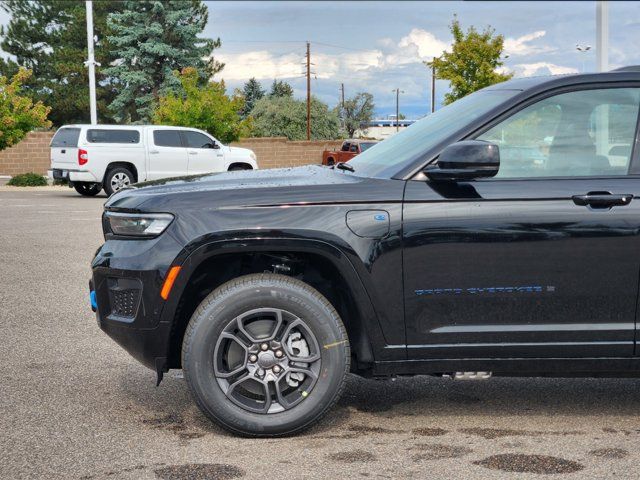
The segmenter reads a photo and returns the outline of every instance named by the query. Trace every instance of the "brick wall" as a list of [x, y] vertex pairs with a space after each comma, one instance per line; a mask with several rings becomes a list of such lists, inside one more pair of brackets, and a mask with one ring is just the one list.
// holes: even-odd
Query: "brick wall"
[[[341, 145], [341, 141], [289, 141], [284, 137], [274, 138], [246, 138], [231, 145], [252, 149], [256, 154], [260, 168], [270, 168], [289, 167], [310, 164], [320, 164], [322, 159], [322, 152], [326, 149], [335, 149]], [[23, 141], [12, 147], [0, 152], [0, 175], [13, 175], [32, 171], [38, 173], [45, 174], [50, 165], [49, 144], [54, 132], [30, 132]]]
[[33, 172], [45, 174], [50, 164], [50, 157], [49, 144], [54, 132], [45, 131], [43, 132], [30, 132], [22, 141], [10, 148], [0, 151], [0, 175], [7, 175], [12, 176], [20, 173]]

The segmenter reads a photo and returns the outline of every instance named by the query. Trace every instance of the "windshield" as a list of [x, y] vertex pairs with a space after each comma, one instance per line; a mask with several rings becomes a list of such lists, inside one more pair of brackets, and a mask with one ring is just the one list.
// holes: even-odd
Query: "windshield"
[[402, 131], [364, 151], [349, 162], [358, 176], [381, 177], [389, 177], [421, 157], [428, 151], [473, 120], [485, 114], [498, 105], [519, 92], [518, 90], [484, 90], [469, 95], [447, 106], [424, 118]]

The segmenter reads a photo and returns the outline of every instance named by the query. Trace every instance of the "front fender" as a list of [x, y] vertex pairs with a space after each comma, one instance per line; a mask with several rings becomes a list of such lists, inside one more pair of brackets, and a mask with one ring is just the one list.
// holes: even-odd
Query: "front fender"
[[385, 338], [376, 309], [363, 280], [353, 262], [356, 253], [345, 242], [338, 239], [334, 242], [318, 239], [302, 238], [294, 236], [280, 236], [274, 237], [245, 233], [240, 239], [237, 235], [225, 238], [207, 239], [203, 238], [191, 243], [176, 259], [174, 263], [183, 267], [175, 283], [170, 297], [167, 301], [162, 313], [162, 322], [173, 323], [180, 299], [192, 275], [201, 263], [215, 256], [224, 255], [269, 252], [309, 253], [321, 256], [333, 265], [351, 288], [355, 304], [370, 340], [375, 360], [391, 360], [404, 359], [405, 352], [394, 348], [385, 348], [389, 343]]

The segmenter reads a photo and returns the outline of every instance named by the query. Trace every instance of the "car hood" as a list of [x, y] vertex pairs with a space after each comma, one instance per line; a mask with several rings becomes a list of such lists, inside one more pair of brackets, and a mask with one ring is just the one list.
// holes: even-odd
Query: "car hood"
[[[241, 207], [297, 204], [344, 203], [388, 200], [388, 190], [381, 185], [399, 181], [359, 177], [350, 172], [318, 166], [307, 166], [294, 168], [229, 172], [171, 178], [141, 183], [114, 194], [104, 206], [113, 209], [139, 209], [145, 211], [166, 211], [170, 212], [184, 208], [217, 208], [233, 206]], [[399, 192], [400, 198], [402, 189], [391, 189]]]

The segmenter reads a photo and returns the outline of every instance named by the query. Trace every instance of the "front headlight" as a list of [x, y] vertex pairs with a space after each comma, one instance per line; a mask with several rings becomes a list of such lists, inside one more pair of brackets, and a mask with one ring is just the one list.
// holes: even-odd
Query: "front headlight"
[[111, 232], [116, 235], [123, 236], [146, 237], [153, 237], [159, 235], [167, 228], [174, 218], [173, 215], [164, 213], [133, 214], [127, 213], [105, 212], [105, 216], [108, 221]]

